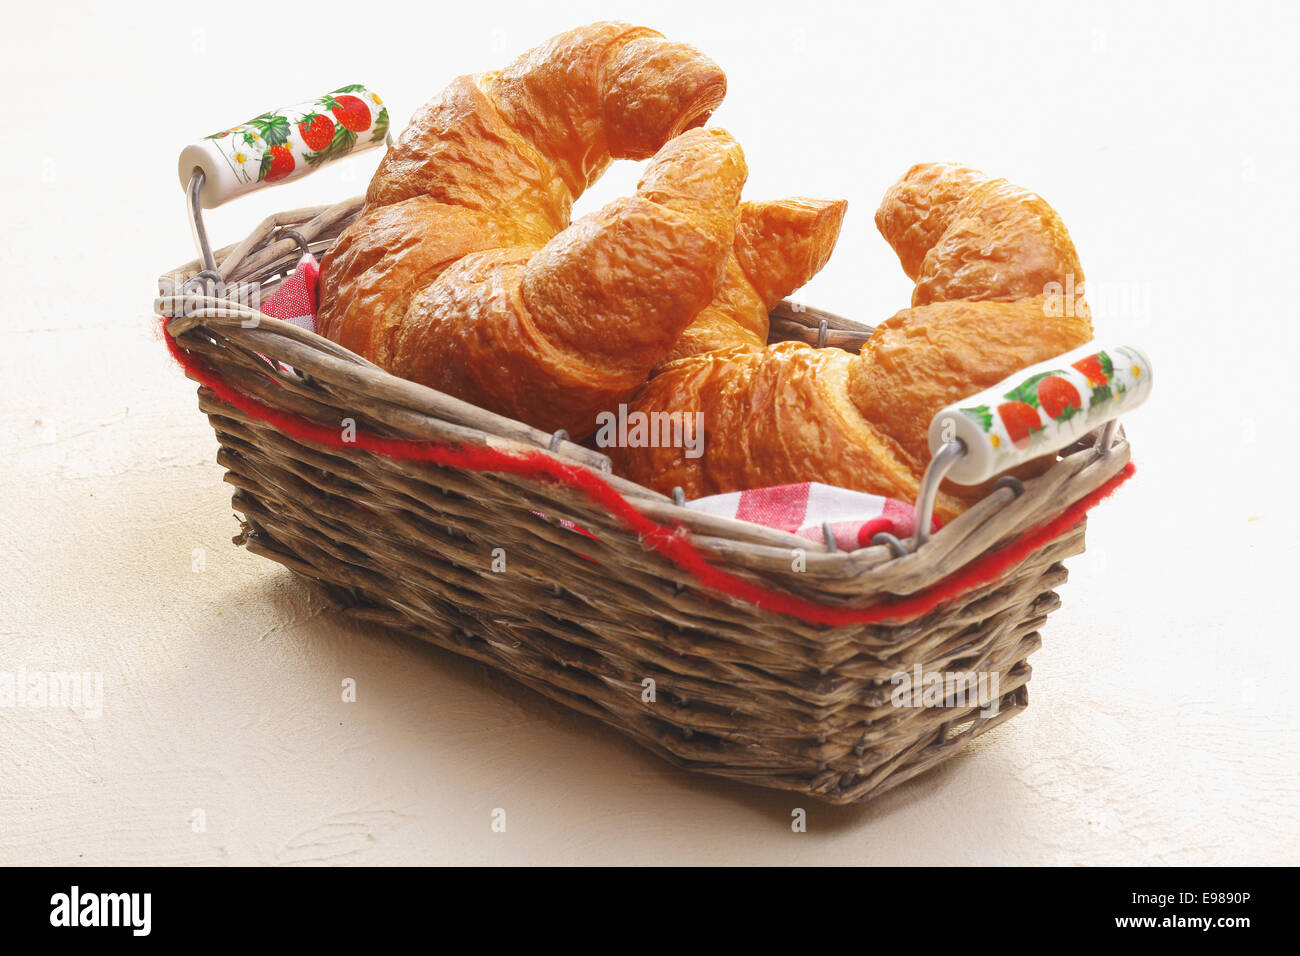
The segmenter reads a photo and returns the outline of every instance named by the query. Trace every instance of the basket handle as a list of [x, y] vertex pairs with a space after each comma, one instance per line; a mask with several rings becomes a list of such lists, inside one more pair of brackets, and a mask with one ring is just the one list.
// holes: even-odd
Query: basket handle
[[1006, 470], [1068, 446], [1096, 428], [1106, 426], [1099, 448], [1103, 451], [1109, 449], [1118, 417], [1140, 406], [1148, 398], [1152, 385], [1152, 366], [1144, 352], [1130, 345], [1099, 348], [1095, 341], [1073, 351], [1021, 371], [986, 390], [942, 409], [931, 421], [928, 438], [932, 456], [917, 496], [916, 546], [925, 542], [938, 489], [945, 478], [961, 485], [977, 485]]
[[[363, 84], [350, 84], [312, 100], [260, 114], [249, 121], [206, 137], [182, 149], [177, 172], [183, 189], [197, 188], [197, 200], [208, 210], [259, 187], [298, 178], [326, 163], [385, 143], [389, 126], [388, 112], [381, 98]], [[196, 177], [202, 180], [194, 187]]]

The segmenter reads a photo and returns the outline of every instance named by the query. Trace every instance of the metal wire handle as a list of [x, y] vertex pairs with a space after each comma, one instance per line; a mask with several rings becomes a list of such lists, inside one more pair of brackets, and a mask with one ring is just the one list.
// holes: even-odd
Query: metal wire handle
[[200, 166], [193, 169], [186, 191], [187, 203], [192, 234], [199, 253], [200, 261], [205, 272], [217, 273], [217, 268], [203, 219], [200, 193], [205, 181], [205, 174]]

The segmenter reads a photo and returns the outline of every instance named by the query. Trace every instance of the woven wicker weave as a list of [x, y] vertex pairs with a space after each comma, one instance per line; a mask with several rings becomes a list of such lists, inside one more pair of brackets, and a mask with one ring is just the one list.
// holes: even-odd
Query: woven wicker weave
[[[215, 430], [242, 527], [238, 542], [302, 575], [353, 618], [388, 625], [497, 668], [530, 688], [617, 729], [680, 767], [846, 803], [873, 797], [946, 759], [1027, 705], [1028, 656], [1040, 646], [1039, 628], [1060, 602], [1053, 590], [1067, 579], [1062, 560], [1083, 550], [1083, 522], [1040, 547], [998, 578], [908, 622], [823, 627], [699, 589], [695, 579], [574, 488], [530, 478], [430, 464], [296, 439], [200, 386], [198, 403]], [[847, 553], [748, 523], [703, 515], [607, 473], [604, 456], [390, 375], [323, 338], [267, 317], [249, 308], [202, 299], [182, 310], [176, 292], [200, 267], [191, 262], [163, 278], [160, 305], [175, 343], [230, 386], [268, 406], [335, 429], [347, 418], [368, 434], [532, 452], [555, 445], [555, 458], [598, 472], [654, 522], [690, 528], [690, 540], [709, 562], [755, 584], [834, 608], [868, 607], [932, 587], [982, 555], [1044, 523], [1118, 475], [1129, 459], [1122, 438], [1104, 453], [1086, 443], [1067, 450], [1050, 470], [1017, 490], [1001, 487], [905, 557], [878, 546]], [[289, 226], [319, 254], [360, 209], [355, 201], [272, 217], [242, 243], [216, 253], [222, 280], [258, 284], [266, 296], [299, 256], [299, 241], [281, 234]], [[893, 706], [891, 676], [920, 665], [925, 672], [995, 672], [1000, 698], [994, 715], [973, 701], [964, 706]], [[774, 338], [817, 339], [816, 314], [785, 309], [774, 323]], [[826, 343], [855, 348], [869, 331], [833, 321]], [[505, 549], [506, 571], [493, 571], [494, 549]], [[654, 701], [644, 700], [645, 680], [654, 680]]]

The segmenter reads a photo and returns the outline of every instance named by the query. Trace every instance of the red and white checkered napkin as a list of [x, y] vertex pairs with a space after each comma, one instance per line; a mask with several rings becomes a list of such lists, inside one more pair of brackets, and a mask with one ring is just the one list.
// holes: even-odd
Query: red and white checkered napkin
[[[901, 501], [823, 484], [811, 482], [761, 488], [706, 497], [686, 502], [688, 508], [715, 515], [749, 521], [819, 542], [824, 541], [823, 524], [829, 523], [838, 548], [847, 551], [869, 546], [874, 535], [884, 532], [903, 539], [914, 532], [914, 506]], [[932, 530], [937, 529], [938, 523], [932, 521]]]
[[[817, 483], [803, 483], [756, 489], [706, 497], [686, 502], [686, 506], [705, 513], [752, 522], [819, 542], [824, 540], [823, 524], [829, 522], [838, 548], [847, 551], [869, 546], [874, 535], [885, 532], [902, 539], [914, 533], [913, 505], [896, 500]], [[299, 265], [261, 308], [261, 312], [315, 332], [316, 290], [319, 271], [316, 259], [305, 254]]]
[[310, 331], [315, 331], [317, 300], [316, 292], [319, 269], [316, 259], [310, 254], [305, 254], [292, 274], [283, 281], [272, 296], [259, 308], [264, 314], [290, 323]]

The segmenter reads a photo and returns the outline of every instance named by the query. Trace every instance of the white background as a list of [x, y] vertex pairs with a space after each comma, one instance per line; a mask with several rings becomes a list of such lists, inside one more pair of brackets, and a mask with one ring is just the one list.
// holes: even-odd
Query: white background
[[[497, 3], [268, 5], [182, 9], [165, 4], [23, 5], [8, 11], [0, 45], [3, 134], [0, 345], [0, 667], [103, 672], [106, 698], [98, 720], [64, 710], [0, 709], [0, 862], [173, 863], [460, 862], [1295, 863], [1300, 787], [1297, 777], [1297, 386], [1297, 7], [1285, 4], [905, 4]], [[871, 221], [882, 192], [915, 161], [957, 158], [1041, 192], [1064, 216], [1084, 260], [1101, 339], [1144, 346], [1157, 368], [1153, 400], [1127, 423], [1139, 475], [1098, 511], [1035, 657], [1030, 710], [982, 738], [972, 752], [862, 808], [839, 809], [673, 771], [617, 736], [447, 654], [340, 621], [285, 570], [229, 544], [237, 526], [192, 385], [169, 363], [150, 316], [155, 276], [193, 256], [174, 160], [185, 142], [265, 110], [353, 82], [368, 82], [388, 101], [395, 127], [456, 74], [495, 67], [555, 32], [602, 17], [638, 21], [701, 47], [728, 71], [729, 95], [713, 121], [735, 132], [748, 154], [751, 198], [798, 194], [849, 199], [849, 212], [835, 258], [798, 298], [872, 323], [907, 305], [910, 286]], [[215, 210], [207, 221], [217, 245], [239, 239], [268, 212], [360, 193], [379, 157], [373, 154]], [[612, 170], [583, 210], [633, 187], [636, 166]], [[789, 832], [793, 807], [808, 808], [809, 833]], [[358, 680], [358, 703], [339, 702], [342, 678]], [[506, 834], [488, 828], [495, 807], [508, 810]]]

